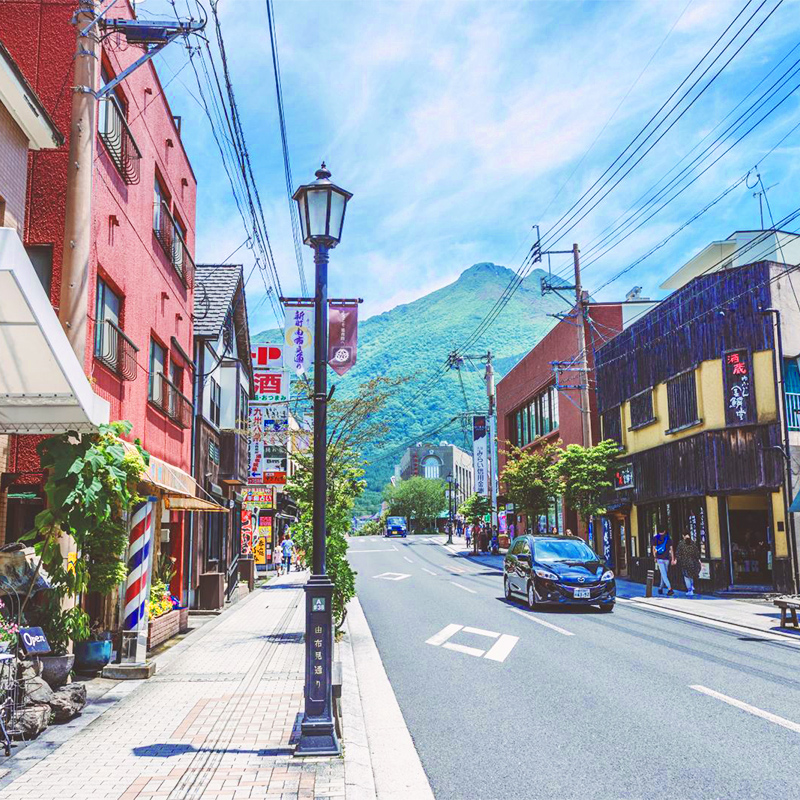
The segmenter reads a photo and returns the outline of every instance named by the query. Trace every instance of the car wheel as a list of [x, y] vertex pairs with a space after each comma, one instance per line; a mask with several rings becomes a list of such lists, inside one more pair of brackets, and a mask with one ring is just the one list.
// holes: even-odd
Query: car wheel
[[535, 610], [537, 606], [536, 595], [534, 586], [533, 581], [529, 581], [528, 585], [527, 594], [527, 604], [530, 610]]
[[512, 598], [512, 592], [510, 583], [507, 576], [504, 576], [504, 595], [506, 600], [510, 601]]
[[613, 612], [615, 603], [611, 603], [609, 604], [602, 604], [599, 606], [601, 613], [609, 613]]

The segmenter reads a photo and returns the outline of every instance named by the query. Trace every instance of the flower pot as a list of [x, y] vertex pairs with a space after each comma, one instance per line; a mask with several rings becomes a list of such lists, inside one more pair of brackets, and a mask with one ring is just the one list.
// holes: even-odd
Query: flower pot
[[74, 644], [75, 666], [76, 671], [82, 673], [97, 673], [110, 662], [112, 653], [112, 641], [109, 639], [101, 641], [87, 641], [77, 642]]
[[36, 658], [42, 664], [42, 670], [41, 677], [53, 688], [62, 686], [66, 683], [75, 660], [75, 656], [71, 654], [66, 655], [54, 656], [40, 656]]

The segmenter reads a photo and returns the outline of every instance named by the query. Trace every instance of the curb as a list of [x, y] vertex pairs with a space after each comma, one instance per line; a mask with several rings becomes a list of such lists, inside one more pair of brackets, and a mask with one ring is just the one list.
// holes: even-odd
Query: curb
[[760, 633], [769, 637], [779, 637], [800, 644], [800, 635], [782, 631], [768, 630], [743, 623], [720, 619], [680, 609], [663, 607], [646, 602], [641, 598], [626, 598], [618, 597], [617, 599], [633, 604], [640, 608], [649, 609], [657, 613], [674, 614], [705, 622], [713, 626], [727, 626], [736, 627]]
[[[375, 797], [379, 800], [434, 800], [434, 796], [386, 672], [359, 600], [355, 597], [349, 604], [346, 622], [347, 634], [353, 657], [353, 673], [357, 680], [358, 687], [351, 690], [359, 695], [363, 712], [364, 737], [359, 738], [357, 729], [353, 731], [354, 753], [348, 748], [345, 760], [346, 787], [350, 779], [347, 777], [348, 763], [353, 758], [353, 794], [347, 797]], [[372, 772], [374, 795], [357, 794], [367, 788], [354, 783], [368, 765]], [[351, 684], [345, 671], [344, 686]], [[345, 742], [350, 737], [345, 725]], [[348, 666], [343, 662], [343, 671]]]

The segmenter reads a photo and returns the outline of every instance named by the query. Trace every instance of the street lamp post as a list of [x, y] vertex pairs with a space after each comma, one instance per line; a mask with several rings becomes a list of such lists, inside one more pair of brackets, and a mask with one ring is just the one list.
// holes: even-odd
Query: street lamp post
[[294, 755], [335, 755], [341, 752], [333, 717], [332, 692], [332, 667], [333, 633], [332, 607], [333, 585], [326, 572], [327, 408], [327, 334], [328, 330], [327, 281], [329, 253], [340, 241], [346, 206], [352, 194], [334, 185], [330, 180], [331, 175], [324, 163], [315, 174], [318, 180], [298, 188], [293, 197], [297, 204], [304, 243], [314, 249], [315, 275], [315, 324], [313, 474], [313, 541], [312, 574], [305, 587], [306, 599], [306, 615], [305, 706], [300, 738]]
[[448, 537], [447, 542], [449, 544], [453, 543], [452, 535], [453, 527], [453, 492], [454, 480], [452, 474], [448, 474], [447, 478], [446, 478], [448, 486], [449, 514]]

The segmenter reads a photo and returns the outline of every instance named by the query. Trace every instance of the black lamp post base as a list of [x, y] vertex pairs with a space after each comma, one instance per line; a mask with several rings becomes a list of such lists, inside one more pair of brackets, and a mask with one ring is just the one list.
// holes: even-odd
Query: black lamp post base
[[301, 736], [294, 753], [295, 756], [336, 756], [341, 754], [341, 747], [333, 724], [326, 719], [319, 722], [304, 721], [301, 726]]

